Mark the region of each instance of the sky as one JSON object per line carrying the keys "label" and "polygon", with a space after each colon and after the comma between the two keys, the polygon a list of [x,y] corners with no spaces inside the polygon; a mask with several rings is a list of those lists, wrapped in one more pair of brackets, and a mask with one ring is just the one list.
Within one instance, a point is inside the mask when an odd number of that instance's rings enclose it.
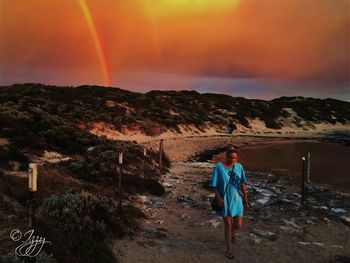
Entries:
{"label": "sky", "polygon": [[193,90],[226,94],[250,98],[271,99],[282,96],[330,97],[350,101],[350,1],[346,0],[0,0],[0,86],[28,82],[62,86],[95,85],[121,88],[139,92],[146,92],[150,90]]}

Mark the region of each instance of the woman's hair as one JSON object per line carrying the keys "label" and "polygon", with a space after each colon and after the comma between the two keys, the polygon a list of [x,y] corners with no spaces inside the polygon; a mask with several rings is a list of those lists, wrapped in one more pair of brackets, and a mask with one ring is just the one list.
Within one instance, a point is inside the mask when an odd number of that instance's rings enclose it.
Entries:
{"label": "woman's hair", "polygon": [[235,147],[232,146],[230,147],[226,150],[226,155],[228,155],[232,153],[234,153],[238,154],[238,152]]}

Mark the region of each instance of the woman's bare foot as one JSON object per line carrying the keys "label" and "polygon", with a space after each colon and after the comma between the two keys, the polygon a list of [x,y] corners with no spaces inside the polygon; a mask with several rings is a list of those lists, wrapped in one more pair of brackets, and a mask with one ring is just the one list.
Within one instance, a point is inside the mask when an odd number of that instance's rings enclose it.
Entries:
{"label": "woman's bare foot", "polygon": [[234,257],[234,255],[232,251],[226,251],[225,254],[226,257],[230,259],[233,259]]}

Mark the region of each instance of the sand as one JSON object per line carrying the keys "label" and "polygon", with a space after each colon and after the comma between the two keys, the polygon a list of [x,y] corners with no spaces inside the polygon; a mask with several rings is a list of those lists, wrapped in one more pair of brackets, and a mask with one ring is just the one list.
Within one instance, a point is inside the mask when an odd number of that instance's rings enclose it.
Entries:
{"label": "sand", "polygon": [[249,122],[251,128],[247,128],[239,124],[237,125],[237,129],[232,134],[228,134],[224,127],[208,124],[200,130],[192,125],[182,125],[177,127],[180,133],[172,129],[163,129],[157,134],[153,136],[147,135],[141,131],[139,127],[126,127],[123,129],[123,133],[115,129],[113,125],[102,122],[92,123],[89,132],[98,136],[105,136],[110,139],[117,140],[135,141],[139,143],[152,143],[155,141],[163,139],[166,140],[177,139],[209,137],[222,137],[235,138],[238,136],[280,138],[315,138],[326,137],[334,133],[346,133],[350,134],[350,123],[344,124],[336,123],[335,125],[323,123],[317,124],[313,124],[312,127],[302,128],[295,127],[292,125],[286,126],[279,130],[266,128],[265,123],[257,119],[250,119]]}
{"label": "sand", "polygon": [[[209,164],[194,165],[183,161],[192,155],[206,149],[224,146],[228,144],[245,145],[275,141],[281,141],[281,138],[273,138],[238,136],[201,136],[164,139],[164,150],[172,162],[172,166],[169,172],[162,178],[167,194],[162,197],[146,196],[135,196],[132,202],[146,213],[147,219],[139,221],[141,230],[121,240],[115,240],[111,246],[118,261],[123,263],[144,262],[257,262],[344,262],[350,258],[350,228],[339,220],[334,219],[327,214],[312,212],[302,209],[297,212],[286,213],[282,211],[275,212],[270,220],[255,218],[250,218],[249,213],[244,216],[244,227],[237,232],[236,241],[234,245],[235,259],[231,261],[224,256],[225,249],[222,219],[214,215],[211,210],[208,199],[212,192],[202,187],[203,182],[210,179],[212,168]],[[251,234],[254,228],[279,234],[278,239],[272,240]],[[285,181],[283,188],[287,193],[299,192],[299,186],[292,182]],[[176,200],[181,195],[192,198],[196,205],[189,205]],[[158,147],[159,140],[143,142],[144,147]],[[287,220],[292,225],[286,225],[283,220]],[[306,223],[302,220],[312,218]],[[247,180],[254,181],[250,176]]]}

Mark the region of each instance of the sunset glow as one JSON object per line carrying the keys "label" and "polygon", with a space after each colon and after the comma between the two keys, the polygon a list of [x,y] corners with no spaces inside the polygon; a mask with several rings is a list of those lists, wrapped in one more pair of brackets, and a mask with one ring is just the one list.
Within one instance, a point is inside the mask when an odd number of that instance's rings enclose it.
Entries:
{"label": "sunset glow", "polygon": [[1,0],[0,16],[1,38],[0,85],[27,82],[37,82],[58,85],[73,85],[92,84],[117,87],[142,92],[154,89],[193,89],[202,92],[215,92],[257,98],[270,98],[296,95],[330,97],[350,100],[349,53],[349,0],[302,1],[248,0],[114,0],[104,1],[82,0],[53,1],[41,0],[32,1],[10,0]]}
{"label": "sunset glow", "polygon": [[210,0],[155,0],[151,1],[145,0],[140,0],[140,5],[152,6],[148,10],[149,13],[158,16],[166,16],[177,15],[183,13],[194,13],[203,12],[208,13],[229,11],[238,4],[240,0],[214,0],[216,1]]}

